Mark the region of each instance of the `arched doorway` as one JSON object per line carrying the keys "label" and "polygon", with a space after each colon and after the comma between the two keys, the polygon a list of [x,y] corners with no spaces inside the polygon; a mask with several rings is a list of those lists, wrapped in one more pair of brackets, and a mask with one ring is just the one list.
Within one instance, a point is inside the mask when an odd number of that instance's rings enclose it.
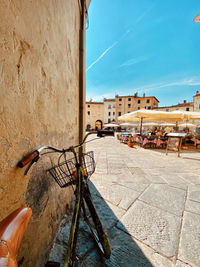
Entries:
{"label": "arched doorway", "polygon": [[103,125],[103,124],[101,120],[97,120],[95,123],[95,130],[101,130]]}

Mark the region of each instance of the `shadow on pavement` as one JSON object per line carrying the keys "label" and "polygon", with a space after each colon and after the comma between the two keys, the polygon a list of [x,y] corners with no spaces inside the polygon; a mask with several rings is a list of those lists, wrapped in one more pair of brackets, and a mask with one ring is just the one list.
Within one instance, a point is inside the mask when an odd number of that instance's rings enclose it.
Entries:
{"label": "shadow on pavement", "polygon": [[[107,260],[100,256],[87,229],[87,225],[82,222],[81,221],[79,238],[77,246],[77,250],[80,260],[77,266],[107,266],[138,267],[151,267],[153,266],[149,261],[140,248],[128,233],[127,234],[128,230],[124,227],[115,214],[109,206],[104,200],[101,196],[97,189],[92,182],[89,182],[90,188],[95,206],[102,222],[108,234],[112,251],[111,258]],[[83,251],[87,248],[87,251]],[[120,215],[123,216],[122,212]]]}

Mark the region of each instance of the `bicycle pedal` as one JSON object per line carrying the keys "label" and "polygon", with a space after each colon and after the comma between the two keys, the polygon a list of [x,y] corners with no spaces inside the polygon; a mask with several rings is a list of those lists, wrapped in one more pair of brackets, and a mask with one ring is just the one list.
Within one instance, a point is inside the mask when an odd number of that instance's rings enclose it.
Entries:
{"label": "bicycle pedal", "polygon": [[60,263],[58,262],[48,261],[45,265],[45,267],[59,267],[60,265]]}

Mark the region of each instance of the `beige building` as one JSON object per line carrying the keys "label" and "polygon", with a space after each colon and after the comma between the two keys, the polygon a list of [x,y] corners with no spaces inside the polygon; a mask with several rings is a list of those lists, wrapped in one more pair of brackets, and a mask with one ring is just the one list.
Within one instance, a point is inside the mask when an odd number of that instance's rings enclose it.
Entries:
{"label": "beige building", "polygon": [[176,105],[168,106],[154,108],[154,109],[166,111],[184,110],[185,111],[194,111],[194,103],[192,102],[187,102],[185,99],[184,102]]}
{"label": "beige building", "polygon": [[[46,260],[61,219],[70,203],[73,192],[70,188],[62,189],[47,175],[45,170],[51,166],[48,157],[39,160],[38,164],[34,166],[28,175],[24,176],[24,170],[16,167],[19,160],[25,155],[41,146],[46,144],[61,148],[70,146],[77,143],[81,134],[82,108],[84,104],[83,100],[85,92],[81,88],[82,67],[79,65],[82,60],[82,53],[84,46],[81,48],[82,41],[80,33],[81,25],[82,10],[85,5],[82,0],[67,0],[51,1],[37,0],[33,1],[15,0],[0,0],[0,12],[1,22],[0,33],[1,47],[0,54],[1,68],[0,91],[0,118],[1,122],[0,137],[0,220],[19,207],[28,206],[32,208],[33,214],[23,240],[19,254],[19,259],[24,256],[23,266],[30,267],[43,267]],[[88,6],[89,0],[85,4]]]}
{"label": "beige building", "polygon": [[155,109],[167,111],[181,110],[188,111],[193,111],[200,112],[200,95],[199,91],[196,91],[196,93],[193,97],[193,102],[188,102],[185,100],[184,99],[183,103],[180,103],[176,105],[166,106],[153,108]]}
{"label": "beige building", "polygon": [[115,99],[116,101],[116,119],[117,121],[117,117],[130,112],[141,109],[152,109],[158,107],[158,104],[159,102],[157,98],[153,96],[145,96],[145,94],[144,93],[142,97],[139,97],[137,93],[135,93],[134,96],[122,96],[116,95]]}
{"label": "beige building", "polygon": [[199,112],[200,112],[200,95],[199,91],[196,91],[196,95],[194,96],[193,96],[194,110],[194,111]]}
{"label": "beige building", "polygon": [[86,120],[85,118],[86,125],[85,129],[100,129],[103,127],[104,119],[104,103],[100,102],[96,102],[88,101],[90,102],[86,102],[86,109],[85,107],[86,115]]}
{"label": "beige building", "polygon": [[116,103],[115,99],[108,99],[104,98],[104,123],[109,123],[115,121],[116,111]]}

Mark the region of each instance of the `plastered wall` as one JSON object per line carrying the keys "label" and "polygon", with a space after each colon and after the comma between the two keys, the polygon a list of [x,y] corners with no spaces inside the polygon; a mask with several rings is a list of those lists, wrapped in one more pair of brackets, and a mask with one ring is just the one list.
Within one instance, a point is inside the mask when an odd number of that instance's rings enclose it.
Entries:
{"label": "plastered wall", "polygon": [[25,0],[0,0],[0,16],[1,20],[0,27],[0,220],[6,216],[15,209],[24,205],[32,207],[33,215],[22,244],[19,257],[24,256],[25,260],[23,266],[43,266],[47,254],[61,217],[69,207],[72,194],[71,188],[60,189],[51,178],[47,176],[44,170],[50,166],[48,157],[38,163],[27,176],[23,175],[24,170],[16,168],[16,164],[24,155],[40,146],[47,144],[59,147],[66,147],[78,141],[78,98],[79,66],[79,40],[80,6],[78,0]]}

